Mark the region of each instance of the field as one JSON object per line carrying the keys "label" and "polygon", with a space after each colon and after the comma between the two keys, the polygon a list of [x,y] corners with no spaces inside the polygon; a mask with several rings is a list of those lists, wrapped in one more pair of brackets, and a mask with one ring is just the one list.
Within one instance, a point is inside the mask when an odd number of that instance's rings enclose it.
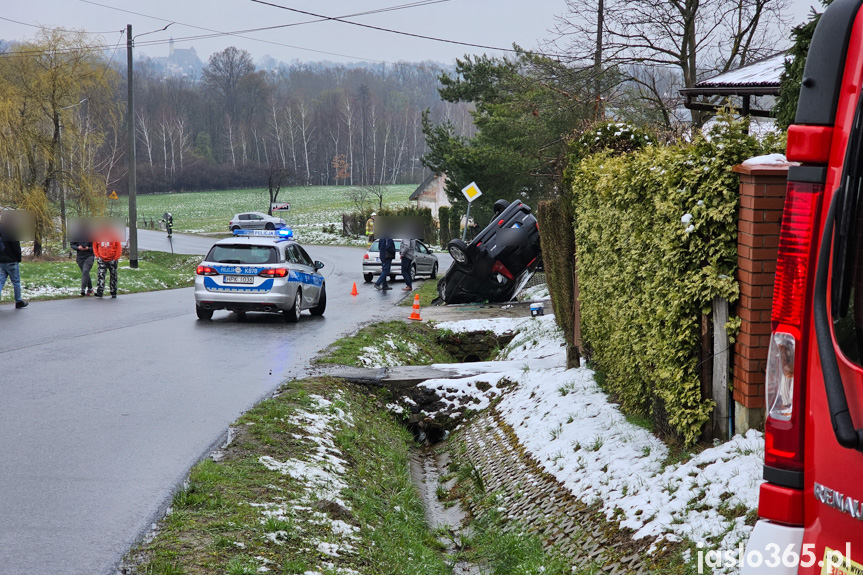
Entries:
{"label": "field", "polygon": [[[138,216],[158,221],[164,212],[170,212],[173,217],[175,232],[200,233],[228,232],[227,223],[237,213],[248,211],[258,211],[266,213],[269,202],[267,189],[233,189],[235,190],[138,195]],[[355,211],[355,207],[348,195],[351,188],[346,186],[286,187],[279,195],[279,201],[290,202],[291,210],[281,214],[304,243],[340,243],[337,236],[322,233],[323,225],[335,224],[337,231],[341,229],[341,214]],[[408,205],[408,198],[415,189],[416,185],[387,186],[384,197],[384,206],[393,208]],[[128,216],[128,205],[125,197],[114,203],[114,216]]]}

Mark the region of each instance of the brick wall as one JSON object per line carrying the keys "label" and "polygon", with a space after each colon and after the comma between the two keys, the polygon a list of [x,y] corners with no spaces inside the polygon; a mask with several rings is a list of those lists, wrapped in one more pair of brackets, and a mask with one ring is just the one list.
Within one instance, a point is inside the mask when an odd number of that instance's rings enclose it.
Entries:
{"label": "brick wall", "polygon": [[733,396],[735,401],[745,409],[763,411],[766,362],[771,326],[771,310],[779,233],[786,189],[788,166],[754,165],[741,165],[733,168],[740,176],[740,203],[738,227],[738,278],[741,294],[736,313],[742,320],[740,333],[734,348],[733,373]]}

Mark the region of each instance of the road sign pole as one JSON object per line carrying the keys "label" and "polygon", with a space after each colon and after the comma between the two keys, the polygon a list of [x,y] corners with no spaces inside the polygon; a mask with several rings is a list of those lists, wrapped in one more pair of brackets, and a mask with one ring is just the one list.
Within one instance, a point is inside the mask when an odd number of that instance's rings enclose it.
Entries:
{"label": "road sign pole", "polygon": [[467,213],[466,214],[464,228],[461,240],[466,241],[466,237],[470,219],[470,209],[473,201],[483,194],[475,182],[471,182],[470,184],[461,190],[468,203]]}

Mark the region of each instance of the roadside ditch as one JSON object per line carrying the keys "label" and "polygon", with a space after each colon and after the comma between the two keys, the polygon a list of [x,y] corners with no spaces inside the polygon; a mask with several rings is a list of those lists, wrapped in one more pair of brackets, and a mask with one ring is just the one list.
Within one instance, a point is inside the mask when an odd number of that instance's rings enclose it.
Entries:
{"label": "roadside ditch", "polygon": [[[393,322],[370,326],[330,347],[318,361],[320,376],[288,383],[233,424],[228,444],[194,467],[185,485],[175,495],[168,513],[146,540],[130,552],[119,571],[124,574],[161,575],[281,573],[287,575],[510,575],[568,575],[644,573],[685,574],[679,546],[657,544],[648,537],[634,544],[631,533],[608,521],[600,509],[580,503],[523,448],[496,410],[497,402],[516,385],[507,377],[467,382],[437,380],[431,385],[418,385],[411,378],[399,382],[325,375],[337,364],[372,372],[388,362],[394,366],[461,363],[459,370],[507,355],[507,350],[540,345],[533,336],[485,331],[455,333],[423,324]],[[465,385],[475,386],[480,394],[465,391]]]}

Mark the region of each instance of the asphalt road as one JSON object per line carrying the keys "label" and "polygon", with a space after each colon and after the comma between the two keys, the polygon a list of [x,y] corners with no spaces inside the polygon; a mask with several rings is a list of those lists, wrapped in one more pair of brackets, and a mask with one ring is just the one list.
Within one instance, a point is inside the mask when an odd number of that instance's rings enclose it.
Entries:
{"label": "asphalt road", "polygon": [[[378,292],[361,280],[360,263],[363,249],[308,246],[309,255],[324,262],[329,304],[325,317],[303,316],[299,324],[286,324],[279,315],[251,314],[242,322],[228,312],[217,312],[212,322],[195,319],[192,288],[121,296],[116,300],[85,298],[31,303],[24,311],[0,304],[0,480],[0,575],[41,574],[87,575],[114,573],[119,559],[161,514],[190,467],[215,444],[233,420],[288,378],[301,375],[316,352],[364,322],[397,317],[408,310],[391,306],[402,296],[402,291]],[[175,235],[179,249],[205,251],[212,239]],[[141,248],[150,248],[165,234],[141,233]],[[353,281],[358,282],[360,296],[348,295]]]}

